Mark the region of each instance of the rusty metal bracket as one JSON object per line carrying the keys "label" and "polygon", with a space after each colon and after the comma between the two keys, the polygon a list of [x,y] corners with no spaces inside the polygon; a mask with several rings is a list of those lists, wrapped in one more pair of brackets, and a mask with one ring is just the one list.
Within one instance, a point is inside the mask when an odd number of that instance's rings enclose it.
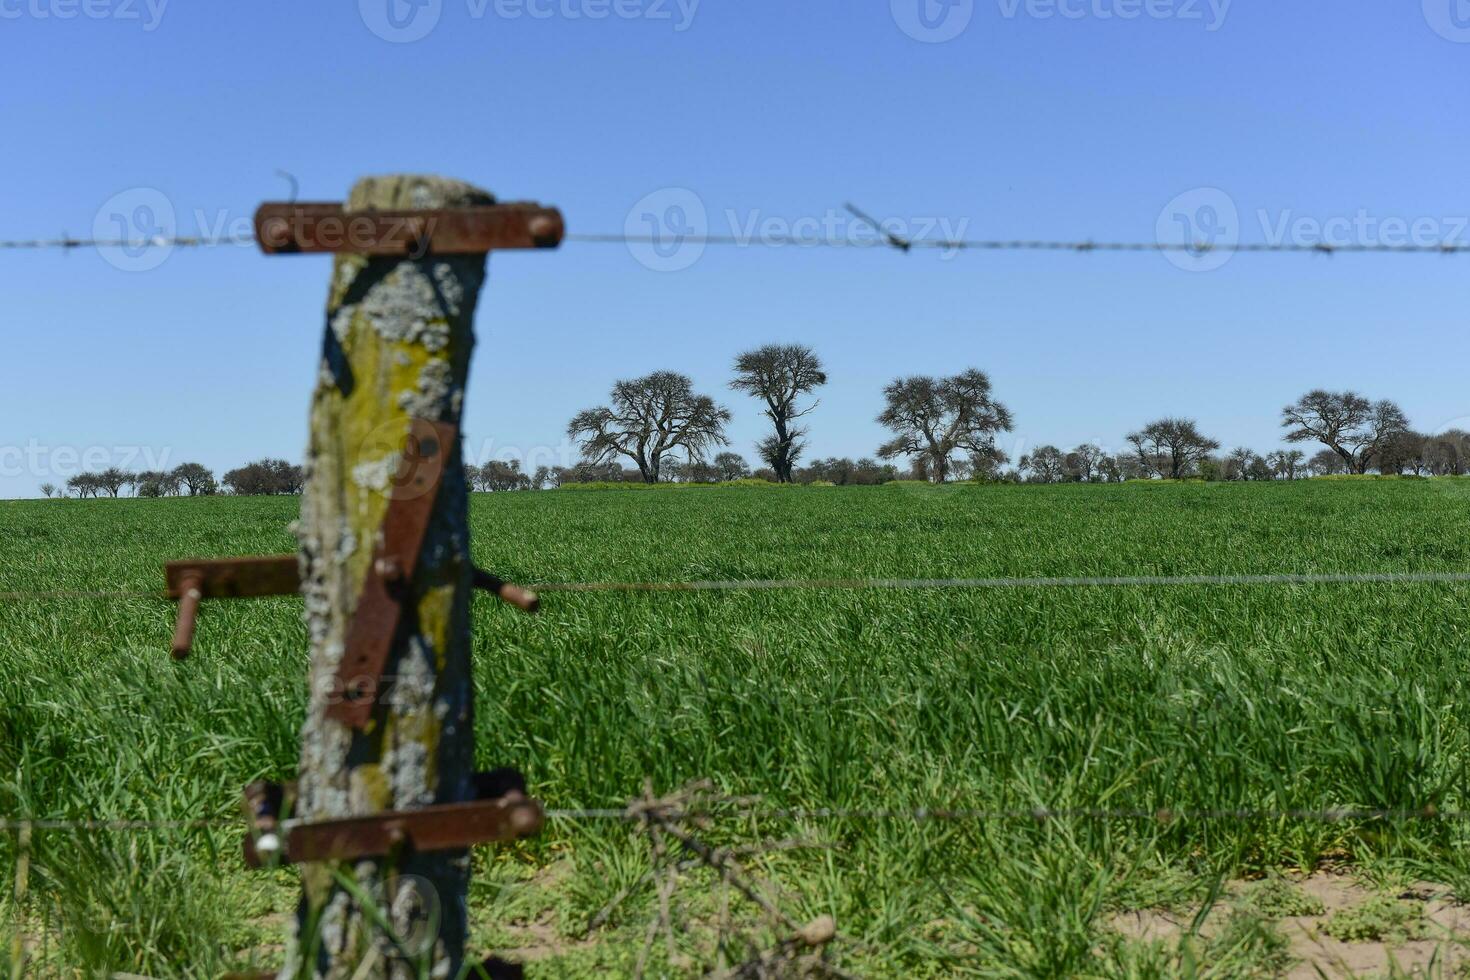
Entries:
{"label": "rusty metal bracket", "polygon": [[530,202],[453,209],[349,212],[337,203],[269,202],[261,205],[255,216],[255,236],[263,254],[352,253],[382,256],[408,256],[474,254],[510,249],[558,248],[566,231],[561,211]]}
{"label": "rusty metal bracket", "polygon": [[[249,598],[300,594],[301,584],[298,555],[288,555],[217,559],[191,559],[166,563],[165,570],[168,597],[181,603],[171,652],[176,659],[183,660],[190,656],[201,601],[205,599]],[[473,571],[473,588],[488,592],[510,605],[529,613],[539,611],[539,598],[535,592],[505,581],[476,567]]]}
{"label": "rusty metal bracket", "polygon": [[173,658],[183,660],[190,655],[201,599],[261,597],[296,594],[301,590],[298,560],[295,555],[279,556],[226,559],[199,559],[170,562],[164,565],[168,596],[179,601],[180,605],[172,647]]}
{"label": "rusty metal bracket", "polygon": [[488,592],[504,602],[527,613],[538,613],[540,598],[534,591],[507,582],[477,567],[473,571],[473,587],[479,590]]}
{"label": "rusty metal bracket", "polygon": [[403,455],[403,466],[408,468],[407,476],[390,490],[391,497],[376,547],[345,636],[344,652],[337,671],[338,690],[343,693],[340,700],[326,708],[325,716],[358,729],[366,727],[371,719],[389,657],[403,617],[404,608],[449,459],[459,434],[454,424],[438,422],[416,422]]}
{"label": "rusty metal bracket", "polygon": [[[343,698],[326,709],[326,716],[361,730],[370,722],[386,665],[391,652],[442,483],[460,433],[456,424],[412,419],[397,474],[388,490],[389,504],[347,633],[336,679]],[[177,561],[165,565],[168,595],[181,603],[171,652],[177,660],[189,657],[201,601],[206,598],[230,598],[295,594],[302,588],[298,559],[290,555],[253,558]],[[540,601],[534,594],[478,569],[473,569],[473,584],[530,613],[538,610]]]}
{"label": "rusty metal bracket", "polygon": [[464,849],[474,845],[520,839],[536,834],[545,822],[540,804],[526,796],[524,778],[508,769],[477,775],[476,786],[481,798],[474,801],[315,822],[297,821],[286,816],[295,803],[296,784],[255,783],[245,789],[245,805],[251,828],[244,841],[245,863],[252,868],[297,863],[352,860],[385,856],[399,849],[427,852]]}

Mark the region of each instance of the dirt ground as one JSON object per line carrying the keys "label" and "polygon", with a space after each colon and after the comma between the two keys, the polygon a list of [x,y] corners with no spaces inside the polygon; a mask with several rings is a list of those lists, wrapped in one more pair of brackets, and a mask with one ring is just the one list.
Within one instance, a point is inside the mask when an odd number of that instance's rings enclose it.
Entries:
{"label": "dirt ground", "polygon": [[[1286,938],[1294,964],[1283,975],[1291,980],[1377,976],[1470,978],[1470,904],[1458,900],[1443,887],[1425,883],[1388,891],[1360,882],[1347,874],[1327,871],[1287,879],[1311,904],[1321,906],[1318,914],[1271,916],[1280,935]],[[1417,938],[1391,937],[1347,941],[1329,934],[1334,913],[1361,909],[1376,898],[1406,905],[1405,913],[1414,917]],[[1115,917],[1111,925],[1130,939],[1172,942],[1183,936],[1194,918],[1194,910],[1175,914],[1158,909],[1123,913]],[[1253,882],[1235,882],[1229,888],[1227,901],[1237,902],[1250,894]],[[1201,933],[1208,937],[1227,916],[1213,913]]]}

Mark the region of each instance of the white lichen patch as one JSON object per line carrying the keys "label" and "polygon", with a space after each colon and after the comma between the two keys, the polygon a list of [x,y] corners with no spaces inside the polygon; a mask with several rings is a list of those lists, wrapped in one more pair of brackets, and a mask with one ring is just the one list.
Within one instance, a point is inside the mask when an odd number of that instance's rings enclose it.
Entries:
{"label": "white lichen patch", "polygon": [[[345,782],[348,773],[341,767],[351,747],[352,731],[346,726],[320,718],[309,720],[303,734],[301,763],[303,776],[299,784],[300,801],[299,808],[302,813],[314,816],[344,816],[352,813],[351,796]],[[326,685],[314,685],[313,700]],[[334,773],[341,773],[341,778],[322,778]]]}
{"label": "white lichen patch", "polygon": [[[351,477],[353,484],[362,489],[381,493],[386,491],[402,462],[401,453],[392,453],[380,459],[362,462],[353,467]],[[355,551],[355,541],[351,550]]]}
{"label": "white lichen patch", "polygon": [[339,309],[330,321],[330,329],[339,342],[346,342],[350,335],[353,317],[356,311],[356,307],[346,306]]}
{"label": "white lichen patch", "polygon": [[335,550],[335,559],[340,563],[345,562],[358,551],[358,540],[355,530],[348,526],[343,528],[342,532],[339,536]]}
{"label": "white lichen patch", "polygon": [[344,295],[356,279],[363,263],[345,259],[336,263],[336,267],[334,271],[334,288],[339,296]]}
{"label": "white lichen patch", "polygon": [[375,331],[387,341],[419,344],[431,352],[442,351],[449,345],[452,329],[442,313],[428,312],[439,310],[441,302],[435,284],[416,263],[402,262],[369,290],[359,307]]}
{"label": "white lichen patch", "polygon": [[442,298],[446,314],[451,317],[458,317],[462,310],[465,293],[464,285],[452,266],[445,262],[437,262],[433,268],[433,277],[439,288],[439,293]]}
{"label": "white lichen patch", "polygon": [[414,637],[399,663],[392,685],[392,712],[396,717],[391,744],[384,745],[381,768],[389,777],[393,804],[399,808],[431,805],[436,799],[435,787],[431,786],[431,747],[423,733],[431,724],[436,677],[428,644],[422,637]]}
{"label": "white lichen patch", "polygon": [[445,404],[451,400],[453,390],[453,368],[447,359],[432,359],[426,363],[421,371],[415,388],[400,393],[397,400],[398,406],[414,418],[438,418]]}

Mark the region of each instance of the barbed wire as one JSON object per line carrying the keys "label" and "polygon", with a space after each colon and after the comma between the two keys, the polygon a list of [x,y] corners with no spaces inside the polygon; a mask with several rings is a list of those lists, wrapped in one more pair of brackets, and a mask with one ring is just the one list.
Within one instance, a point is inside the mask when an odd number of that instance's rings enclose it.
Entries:
{"label": "barbed wire", "polygon": [[1349,243],[1345,244],[1292,242],[1230,243],[1193,243],[1026,239],[919,239],[909,240],[823,239],[800,236],[674,235],[663,236],[615,234],[568,233],[564,241],[595,244],[636,244],[662,247],[691,246],[871,248],[904,251],[919,249],[950,251],[1061,251],[1083,253],[1095,252],[1220,254],[1237,253],[1384,254],[1433,254],[1450,255],[1470,253],[1470,243],[1445,242],[1434,244]]}
{"label": "barbed wire", "polygon": [[717,580],[713,581],[661,582],[545,583],[529,587],[543,593],[596,592],[737,591],[799,590],[803,589],[846,590],[959,589],[964,590],[1135,587],[1364,584],[1439,584],[1470,583],[1470,572],[1206,574],[1165,576],[1075,576],[1047,577],[810,579]]}
{"label": "barbed wire", "polygon": [[[632,235],[617,233],[568,233],[562,241],[570,243],[693,247],[718,246],[774,248],[846,248],[908,251],[914,249],[949,251],[1035,251],[1089,253],[1186,253],[1195,255],[1249,253],[1306,254],[1355,254],[1454,255],[1470,253],[1470,243],[1445,242],[1433,244],[1262,242],[1236,243],[1184,243],[1162,242],[1030,239],[906,239],[900,244],[884,239],[815,238],[792,235],[769,236],[713,235]],[[0,250],[99,249],[209,248],[231,245],[249,247],[256,244],[253,235],[225,235],[221,236],[156,236],[138,239],[60,238],[0,240]]]}
{"label": "barbed wire", "polygon": [[170,599],[166,592],[157,590],[153,591],[101,590],[59,590],[51,591],[41,590],[39,591],[18,591],[0,592],[0,601],[21,601],[63,599]]}
{"label": "barbed wire", "polygon": [[[1194,821],[1266,822],[1287,820],[1302,822],[1339,823],[1397,821],[1470,821],[1470,810],[1440,810],[1433,806],[1394,809],[1388,808],[1334,807],[1282,809],[1256,808],[1040,808],[978,809],[934,807],[893,808],[775,807],[748,805],[709,810],[691,810],[672,813],[681,819],[730,820],[910,822],[1040,822],[1056,820],[1151,822],[1163,825]],[[246,828],[245,819],[147,820],[81,820],[0,818],[0,832],[49,831],[104,833]],[[635,808],[548,808],[543,811],[547,820],[563,822],[611,821],[635,823],[644,818]],[[307,822],[300,820],[282,822],[283,831]]]}
{"label": "barbed wire", "polygon": [[0,831],[9,832],[36,830],[103,832],[118,832],[211,829],[245,826],[242,820],[205,819],[191,820],[94,820],[26,819],[8,818],[0,821]]}
{"label": "barbed wire", "polygon": [[[973,590],[1091,588],[1131,588],[1219,586],[1389,584],[1393,585],[1470,584],[1470,572],[1435,572],[1219,574],[1190,574],[1166,576],[1094,576],[946,578],[837,578],[674,581],[550,582],[525,587],[540,593],[755,591],[829,590],[834,591],[882,590]],[[0,601],[40,601],[56,599],[140,599],[174,601],[167,592],[155,590],[41,590],[0,592]]]}
{"label": "barbed wire", "polygon": [[[1393,585],[1470,584],[1470,572],[1431,572],[1215,574],[1195,574],[1147,576],[963,577],[937,578],[836,578],[673,581],[551,582],[525,587],[539,593],[756,591],[830,590],[835,591],[881,590],[975,590],[1089,588],[1154,588],[1159,587],[1388,584]],[[165,591],[131,590],[0,591],[0,601],[39,601],[57,599],[142,599],[174,601]]]}
{"label": "barbed wire", "polygon": [[153,236],[143,239],[108,239],[63,237],[50,239],[0,240],[0,250],[32,250],[55,249],[70,250],[84,248],[137,250],[159,248],[205,248],[229,245],[244,246],[253,246],[255,242],[254,236],[240,235],[218,236]]}

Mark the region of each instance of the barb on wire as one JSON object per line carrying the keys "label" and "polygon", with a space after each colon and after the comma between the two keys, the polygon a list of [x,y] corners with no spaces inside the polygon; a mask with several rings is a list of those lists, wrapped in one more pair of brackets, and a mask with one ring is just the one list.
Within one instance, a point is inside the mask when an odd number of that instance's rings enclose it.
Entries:
{"label": "barb on wire", "polygon": [[[679,970],[694,967],[693,959],[679,952],[675,942],[676,890],[684,872],[703,866],[716,874],[723,890],[714,952],[721,957],[738,956],[737,964],[713,975],[725,978],[788,976],[846,976],[826,961],[826,953],[836,934],[834,921],[825,915],[803,926],[781,909],[770,888],[745,868],[741,858],[803,846],[791,840],[738,847],[715,847],[698,838],[692,828],[707,826],[710,815],[754,805],[758,800],[723,797],[715,793],[709,781],[699,781],[667,796],[655,797],[651,785],[619,815],[647,836],[653,869],[638,882],[619,892],[589,923],[587,933],[601,926],[635,889],[653,883],[656,887],[656,909],[648,925],[635,969],[635,976],[645,976],[650,954],[660,934],[664,937],[668,964]],[[733,930],[727,891],[734,891],[761,911],[764,921],[782,937],[766,950]]]}
{"label": "barb on wire", "polygon": [[851,203],[846,203],[845,208],[856,217],[871,226],[875,231],[884,236],[890,245],[906,253],[911,250],[913,243],[886,229],[876,220]]}

